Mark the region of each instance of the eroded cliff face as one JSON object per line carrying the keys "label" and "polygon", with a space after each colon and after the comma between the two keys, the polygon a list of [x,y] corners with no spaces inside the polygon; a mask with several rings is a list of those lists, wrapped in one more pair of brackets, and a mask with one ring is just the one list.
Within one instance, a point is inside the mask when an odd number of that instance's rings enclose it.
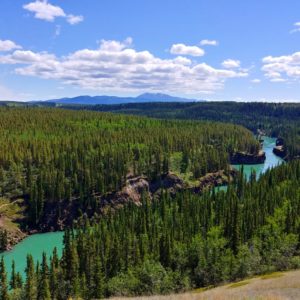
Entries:
{"label": "eroded cliff face", "polygon": [[22,199],[10,200],[6,198],[1,198],[0,213],[0,251],[9,250],[16,244],[20,242],[21,240],[27,236],[26,232],[21,230],[20,224],[24,221],[24,203]]}
{"label": "eroded cliff face", "polygon": [[13,247],[14,246],[20,242],[28,235],[27,233],[22,231],[19,228],[18,230],[14,230],[8,231],[7,241],[7,245],[5,250],[11,250]]}
{"label": "eroded cliff face", "polygon": [[[142,205],[142,197],[144,196],[151,200],[158,199],[162,192],[166,191],[175,197],[176,192],[187,190],[199,194],[206,190],[229,183],[237,174],[237,170],[231,169],[226,172],[222,170],[214,173],[210,173],[198,179],[193,186],[187,184],[184,180],[174,173],[163,174],[160,178],[151,181],[145,176],[128,176],[126,183],[121,190],[103,195],[97,194],[92,195],[93,201],[85,204],[85,209],[83,210],[79,199],[74,199],[71,201],[65,201],[45,204],[45,213],[38,226],[22,231],[19,229],[8,233],[8,241],[6,249],[9,250],[16,244],[29,234],[53,231],[62,230],[67,226],[71,226],[74,220],[78,219],[83,213],[92,218],[96,213],[99,215],[107,213],[109,211],[118,209],[129,203],[133,203],[138,206]],[[0,225],[7,218],[3,215],[0,215]]]}
{"label": "eroded cliff face", "polygon": [[[128,177],[125,186],[119,191],[103,195],[93,194],[96,204],[87,208],[84,212],[88,217],[92,217],[94,213],[101,214],[106,213],[107,210],[116,209],[120,208],[130,202],[134,203],[136,205],[142,205],[142,197],[144,196],[152,200],[159,197],[162,191],[166,191],[173,195],[175,195],[178,191],[189,190],[195,193],[201,193],[206,189],[226,184],[233,180],[233,177],[236,175],[237,171],[233,170],[226,172],[223,170],[214,173],[210,173],[200,178],[194,186],[190,186],[174,173],[168,173],[163,175],[155,181],[151,181],[145,176]],[[68,226],[82,214],[79,203],[75,201],[70,202],[61,202],[59,208],[55,205],[45,207],[46,212],[38,229],[40,231],[46,231],[61,230],[66,226]]]}
{"label": "eroded cliff face", "polygon": [[282,158],[283,159],[285,159],[287,156],[287,154],[283,145],[278,145],[280,146],[275,146],[273,149],[273,153],[278,156]]}
{"label": "eroded cliff face", "polygon": [[287,159],[288,157],[287,158],[287,153],[286,149],[284,145],[284,140],[281,138],[277,138],[276,143],[276,145],[273,149],[273,153],[278,156],[282,158],[283,159]]}

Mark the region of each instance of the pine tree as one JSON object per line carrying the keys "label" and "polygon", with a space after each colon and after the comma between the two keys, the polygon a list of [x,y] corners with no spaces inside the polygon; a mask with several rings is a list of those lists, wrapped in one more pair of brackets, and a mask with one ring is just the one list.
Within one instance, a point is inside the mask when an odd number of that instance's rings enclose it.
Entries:
{"label": "pine tree", "polygon": [[7,279],[7,275],[5,267],[4,259],[3,256],[2,256],[0,264],[0,281],[1,285],[0,287],[1,289],[0,300],[9,300],[8,288]]}
{"label": "pine tree", "polygon": [[49,283],[49,271],[47,263],[46,253],[43,253],[40,278],[38,286],[37,300],[49,300],[51,299]]}
{"label": "pine tree", "polygon": [[12,263],[11,272],[10,287],[12,289],[16,289],[17,287],[17,275],[15,269],[15,262],[13,259]]}
{"label": "pine tree", "polygon": [[99,256],[97,256],[95,260],[94,275],[94,288],[93,293],[95,298],[102,298],[104,295],[105,286],[104,285],[104,273],[103,275],[101,260]]}
{"label": "pine tree", "polygon": [[34,268],[34,264],[33,259],[31,255],[27,255],[27,263],[25,271],[26,275],[25,288],[25,294],[26,300],[36,300],[36,293],[37,289],[36,282],[36,276]]}

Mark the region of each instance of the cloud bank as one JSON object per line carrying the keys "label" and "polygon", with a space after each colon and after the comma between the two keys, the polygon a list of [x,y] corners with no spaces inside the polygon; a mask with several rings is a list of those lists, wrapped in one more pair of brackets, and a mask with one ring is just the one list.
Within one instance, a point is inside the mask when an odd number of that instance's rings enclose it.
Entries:
{"label": "cloud bank", "polygon": [[266,78],[273,82],[277,82],[292,81],[300,80],[300,52],[295,52],[294,54],[282,56],[276,56],[278,57],[270,56],[264,57],[262,61],[263,63],[262,71],[264,72]]}
{"label": "cloud bank", "polygon": [[[138,51],[133,48],[132,43],[132,39],[129,38],[122,42],[113,40],[102,40],[98,49],[82,49],[61,57],[45,52],[36,52],[25,50],[16,50],[10,54],[0,56],[0,63],[16,65],[15,72],[20,75],[37,77],[47,79],[54,79],[66,84],[75,86],[90,90],[113,91],[132,91],[136,92],[143,91],[177,92],[189,94],[193,94],[212,93],[217,90],[222,88],[226,80],[233,78],[239,78],[249,76],[246,70],[219,69],[211,66],[204,62],[196,62],[180,55],[172,59],[163,59],[155,56],[147,50],[143,51]],[[185,53],[189,55],[193,54],[200,55],[201,51],[194,48],[192,52],[188,51],[178,51],[179,54]]]}

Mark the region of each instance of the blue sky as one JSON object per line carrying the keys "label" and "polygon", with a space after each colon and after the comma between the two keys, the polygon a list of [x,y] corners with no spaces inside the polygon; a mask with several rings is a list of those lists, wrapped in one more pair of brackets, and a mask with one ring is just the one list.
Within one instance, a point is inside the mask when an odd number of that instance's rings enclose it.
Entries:
{"label": "blue sky", "polygon": [[136,95],[146,92],[160,92],[200,99],[248,101],[300,101],[300,1],[253,0],[249,1],[227,0],[188,0],[182,1],[160,0],[83,0],[50,0],[46,1],[30,0],[0,0],[0,99],[19,100],[46,99],[85,94],[96,95]]}

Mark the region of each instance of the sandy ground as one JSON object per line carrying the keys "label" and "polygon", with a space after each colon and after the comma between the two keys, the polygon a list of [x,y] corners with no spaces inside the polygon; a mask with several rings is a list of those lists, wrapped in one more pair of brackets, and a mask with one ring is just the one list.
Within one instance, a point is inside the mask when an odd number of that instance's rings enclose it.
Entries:
{"label": "sandy ground", "polygon": [[[163,300],[228,300],[291,300],[300,300],[300,270],[281,273],[276,273],[272,275],[253,278],[236,283],[226,285],[204,291],[193,291],[188,293],[182,294],[162,296],[138,297],[134,298],[128,298],[126,299]],[[123,300],[127,298],[110,298],[114,300]]]}

